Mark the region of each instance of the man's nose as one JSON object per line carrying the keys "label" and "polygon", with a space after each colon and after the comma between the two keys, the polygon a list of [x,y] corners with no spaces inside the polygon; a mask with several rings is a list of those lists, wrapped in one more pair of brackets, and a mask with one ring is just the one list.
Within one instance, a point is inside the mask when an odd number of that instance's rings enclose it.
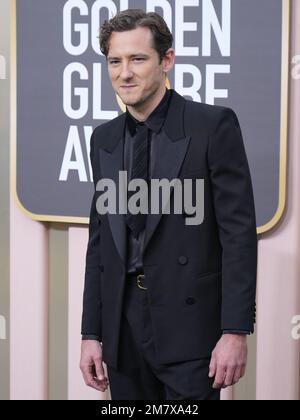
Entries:
{"label": "man's nose", "polygon": [[121,73],[120,75],[123,80],[127,80],[132,78],[133,74],[131,69],[129,65],[130,64],[124,63],[122,66]]}

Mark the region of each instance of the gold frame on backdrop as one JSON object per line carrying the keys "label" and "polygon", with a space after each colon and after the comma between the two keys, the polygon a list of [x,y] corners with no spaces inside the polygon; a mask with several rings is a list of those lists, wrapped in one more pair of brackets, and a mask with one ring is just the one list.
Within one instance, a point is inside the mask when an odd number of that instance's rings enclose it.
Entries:
{"label": "gold frame on backdrop", "polygon": [[[290,0],[282,0],[283,7],[282,20],[282,57],[281,64],[282,68],[281,83],[281,112],[280,135],[279,183],[278,206],[274,216],[269,222],[257,228],[257,233],[262,234],[274,228],[280,220],[285,210],[286,198],[287,170],[287,147],[288,125],[288,97],[289,75],[289,53],[290,31],[290,11],[291,5]],[[32,213],[23,206],[17,195],[17,185],[16,180],[17,176],[17,168],[16,164],[17,160],[17,129],[16,125],[17,119],[17,108],[16,103],[17,99],[16,84],[17,59],[16,52],[16,0],[12,0],[11,3],[11,100],[11,119],[10,123],[11,135],[11,189],[14,198],[18,206],[27,216],[36,221],[53,222],[59,222],[71,224],[88,224],[89,218],[42,215]]]}

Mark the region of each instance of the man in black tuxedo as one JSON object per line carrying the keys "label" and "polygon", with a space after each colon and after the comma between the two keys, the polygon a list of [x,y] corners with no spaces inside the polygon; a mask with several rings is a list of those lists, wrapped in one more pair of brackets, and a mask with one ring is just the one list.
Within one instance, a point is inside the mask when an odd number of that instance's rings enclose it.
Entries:
{"label": "man in black tuxedo", "polygon": [[[173,38],[164,20],[157,14],[132,9],[122,12],[103,24],[100,35],[100,47],[107,60],[109,74],[113,88],[126,106],[126,113],[96,128],[91,137],[91,158],[95,188],[91,209],[83,304],[81,368],[86,384],[100,391],[105,391],[109,385],[113,399],[180,399],[219,400],[221,388],[237,383],[244,374],[247,356],[247,334],[252,333],[255,320],[255,306],[257,247],[255,212],[250,174],[238,120],[234,112],[227,108],[202,104],[186,100],[172,89],[166,89],[166,77],[174,63]],[[105,214],[98,211],[102,193],[98,184],[98,180],[109,179],[115,181],[117,196],[120,190],[119,171],[127,171],[130,179],[142,179],[148,185],[151,180],[204,180],[203,200],[204,216],[201,224],[187,224],[188,212],[164,214],[123,214],[119,211]],[[175,194],[170,195],[170,208],[175,208]],[[104,374],[103,361],[107,364],[108,378]]]}

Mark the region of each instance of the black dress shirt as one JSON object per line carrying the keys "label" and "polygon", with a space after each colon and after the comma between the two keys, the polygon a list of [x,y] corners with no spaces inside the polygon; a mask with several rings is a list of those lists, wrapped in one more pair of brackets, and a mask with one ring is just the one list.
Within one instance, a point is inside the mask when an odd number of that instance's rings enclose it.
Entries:
{"label": "black dress shirt", "polygon": [[[148,136],[149,148],[148,165],[150,177],[152,177],[157,153],[157,145],[167,113],[172,92],[167,89],[163,98],[159,104],[150,115],[145,122],[142,123],[138,121],[127,111],[124,150],[124,169],[128,174],[128,179],[129,181],[132,167],[133,155],[133,149],[134,137],[136,133],[136,128],[138,124],[145,124],[148,128],[149,135]],[[143,265],[142,261],[143,247],[145,235],[145,230],[142,231],[136,239],[127,226],[127,274],[138,274],[143,272]]]}

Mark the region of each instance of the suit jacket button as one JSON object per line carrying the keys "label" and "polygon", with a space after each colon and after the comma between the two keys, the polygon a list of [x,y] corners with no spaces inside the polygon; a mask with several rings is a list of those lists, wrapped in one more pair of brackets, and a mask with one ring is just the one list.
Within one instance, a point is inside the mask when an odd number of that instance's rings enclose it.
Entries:
{"label": "suit jacket button", "polygon": [[180,256],[178,259],[179,264],[184,265],[186,265],[188,262],[188,257],[184,256]]}
{"label": "suit jacket button", "polygon": [[196,301],[195,298],[191,297],[189,297],[186,299],[186,303],[187,305],[191,305],[195,304]]}
{"label": "suit jacket button", "polygon": [[99,265],[100,271],[103,272],[104,272],[104,267],[101,263],[101,265]]}

